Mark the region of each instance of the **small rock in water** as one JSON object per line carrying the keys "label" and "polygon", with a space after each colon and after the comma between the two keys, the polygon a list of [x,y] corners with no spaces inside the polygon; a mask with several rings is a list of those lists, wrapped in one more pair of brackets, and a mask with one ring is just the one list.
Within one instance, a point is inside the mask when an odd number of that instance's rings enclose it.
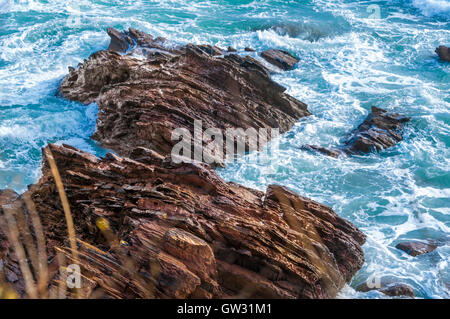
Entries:
{"label": "small rock in water", "polygon": [[236,52],[238,51],[234,48],[230,46],[229,46],[227,50],[227,52]]}
{"label": "small rock in water", "polygon": [[127,51],[129,47],[133,44],[133,42],[130,37],[123,33],[113,28],[109,28],[108,27],[107,32],[111,39],[110,46],[109,44],[108,50],[111,51],[119,52],[123,53]]}
{"label": "small rock in water", "polygon": [[343,153],[350,155],[364,154],[373,151],[378,151],[392,147],[403,140],[402,132],[404,124],[410,120],[408,117],[394,113],[390,113],[387,111],[373,106],[372,111],[362,124],[361,124],[352,132],[352,136],[337,150],[331,150],[323,147],[311,145],[306,145],[302,147],[304,149],[319,152],[332,157],[337,157]]}
{"label": "small rock in water", "polygon": [[294,68],[295,64],[299,62],[299,60],[286,51],[282,50],[272,49],[265,51],[261,53],[261,55],[265,60],[274,65],[284,70],[290,70]]}
{"label": "small rock in water", "polygon": [[400,283],[395,283],[387,286],[383,288],[379,289],[379,291],[386,295],[391,296],[404,296],[415,297],[414,291],[413,291],[412,287],[406,284]]}
{"label": "small rock in water", "polygon": [[324,154],[331,157],[338,158],[342,153],[341,151],[337,150],[328,149],[323,147],[311,145],[305,145],[301,147],[301,149],[310,151],[317,152]]}
{"label": "small rock in water", "polygon": [[256,50],[252,48],[248,47],[245,47],[244,51],[245,50],[247,52],[256,52]]}
{"label": "small rock in water", "polygon": [[450,62],[450,47],[443,46],[439,46],[436,50],[435,52],[439,55],[440,59]]}
{"label": "small rock in water", "polygon": [[396,245],[396,248],[402,250],[408,254],[412,256],[418,256],[424,254],[429,253],[435,250],[438,246],[435,244],[427,242],[415,241],[408,241],[406,242],[402,242]]}

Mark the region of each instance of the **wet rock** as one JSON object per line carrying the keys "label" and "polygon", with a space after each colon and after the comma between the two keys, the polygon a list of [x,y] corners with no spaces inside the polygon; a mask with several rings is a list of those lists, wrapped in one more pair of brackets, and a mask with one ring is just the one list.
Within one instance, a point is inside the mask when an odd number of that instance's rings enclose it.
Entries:
{"label": "wet rock", "polygon": [[406,284],[398,283],[394,283],[380,289],[379,291],[389,296],[402,296],[415,297],[415,295],[412,287]]}
{"label": "wet rock", "polygon": [[418,256],[424,254],[429,253],[435,250],[438,246],[437,244],[429,242],[415,241],[406,241],[400,243],[395,246],[396,248],[401,250],[412,256]]}
{"label": "wet rock", "polygon": [[124,34],[113,28],[109,28],[108,27],[107,32],[111,39],[108,49],[110,51],[120,52],[125,53],[128,49],[129,47],[133,45],[133,41],[128,35]]}
{"label": "wet rock", "polygon": [[353,154],[367,153],[373,151],[378,151],[389,148],[395,145],[403,139],[402,134],[404,123],[409,122],[410,118],[394,113],[390,113],[387,111],[373,106],[371,113],[359,127],[353,132],[352,136],[345,144],[344,150],[348,153]]}
{"label": "wet rock", "polygon": [[323,147],[311,145],[303,145],[301,149],[314,152],[318,152],[331,157],[338,158],[342,153],[342,151],[329,149]]}
{"label": "wet rock", "polygon": [[[93,54],[77,69],[73,71],[62,81],[59,90],[63,97],[85,103],[98,102],[99,114],[96,131],[93,137],[106,147],[127,156],[132,149],[140,146],[154,150],[160,154],[167,155],[178,141],[172,141],[171,136],[174,128],[187,129],[193,137],[194,120],[202,120],[203,130],[210,128],[218,128],[223,131],[230,128],[256,129],[265,128],[278,128],[281,133],[290,129],[299,118],[310,115],[305,104],[284,93],[285,89],[271,79],[268,70],[254,58],[230,54],[222,57],[223,52],[218,48],[206,45],[189,45],[174,48],[168,44],[166,49],[150,36],[136,30],[131,30],[123,33],[139,45],[125,55],[109,51],[100,51]],[[147,60],[137,59],[133,55],[136,50],[142,53],[142,47],[149,51]],[[215,158],[215,154],[209,154],[210,158]]]}
{"label": "wet rock", "polygon": [[243,49],[247,52],[256,52],[256,50],[252,48],[248,47],[246,47]]}
{"label": "wet rock", "polygon": [[[170,152],[173,146],[171,134],[174,128],[184,128],[192,133],[194,119],[202,120],[204,128],[279,128],[281,132],[288,130],[299,118],[309,115],[306,105],[284,93],[285,89],[270,79],[269,71],[255,59],[234,54],[218,55],[220,48],[191,44],[179,47],[131,28],[121,35],[110,29],[113,50],[96,52],[62,81],[60,91],[64,97],[85,103],[97,102],[100,110],[95,138],[118,154],[108,154],[100,158],[67,145],[50,145],[43,150],[42,178],[22,195],[1,193],[0,202],[19,208],[29,215],[33,210],[40,216],[46,239],[51,293],[58,290],[58,282],[62,280],[56,252],[60,253],[67,264],[78,263],[83,273],[81,294],[88,298],[254,298],[332,298],[365,262],[361,246],[365,241],[365,235],[349,222],[339,217],[331,208],[303,197],[283,187],[272,185],[262,192],[224,181],[208,165],[192,163],[175,163]],[[61,201],[48,161],[52,157],[57,164],[73,216],[79,256],[76,260],[68,246],[68,235]],[[1,262],[16,274],[19,280],[12,284],[22,296],[24,288],[16,257],[0,228]],[[128,47],[125,55],[113,51],[125,49],[129,37],[134,45]],[[31,198],[33,206],[25,205],[25,198]],[[7,209],[4,204],[0,209],[0,215]]]}
{"label": "wet rock", "polygon": [[375,290],[379,291],[384,294],[390,296],[402,296],[415,297],[414,291],[412,287],[406,284],[402,283],[381,280],[379,287],[370,286],[366,283],[359,285],[356,289],[357,291],[364,292]]}
{"label": "wet rock", "polygon": [[230,46],[227,48],[227,52],[230,52],[228,53],[232,52],[236,52],[238,51],[234,48]]}
{"label": "wet rock", "polygon": [[224,54],[224,51],[220,48],[216,46],[206,45],[198,45],[197,47],[204,51],[206,53],[213,56],[219,56]]}
{"label": "wet rock", "polygon": [[265,60],[274,65],[282,69],[283,70],[289,70],[293,69],[295,65],[300,61],[288,52],[283,50],[270,49],[261,53],[261,55]]}
{"label": "wet rock", "polygon": [[[329,298],[334,296],[362,265],[364,261],[362,247],[366,237],[350,223],[339,217],[331,208],[300,196],[283,187],[270,185],[265,193],[222,180],[214,171],[197,164],[176,164],[166,160],[158,161],[156,154],[148,164],[112,154],[100,159],[70,146],[49,145],[44,151],[43,177],[20,198],[15,198],[14,202],[22,201],[23,196],[30,196],[41,219],[47,238],[49,258],[54,257],[56,247],[64,254],[67,262],[72,263],[70,250],[67,246],[67,230],[57,189],[45,157],[50,149],[58,166],[71,208],[79,244],[80,262],[87,287],[84,291],[85,297],[142,298],[187,298],[191,297],[214,298],[238,297],[307,298]],[[144,150],[131,151],[137,158],[143,154]],[[98,228],[98,219],[107,219]],[[59,275],[54,273],[51,280],[57,280]],[[57,287],[57,281],[52,281],[51,287]]]}
{"label": "wet rock", "polygon": [[361,124],[351,133],[351,137],[341,146],[336,149],[328,149],[318,146],[308,145],[304,146],[304,149],[319,152],[332,157],[337,157],[341,154],[353,155],[364,154],[374,151],[380,151],[394,146],[398,143],[403,140],[402,132],[405,123],[411,120],[407,117],[394,113],[390,113],[387,111],[373,106],[372,111],[362,124]]}
{"label": "wet rock", "polygon": [[445,46],[439,46],[436,50],[435,52],[439,55],[440,59],[450,62],[450,48]]}

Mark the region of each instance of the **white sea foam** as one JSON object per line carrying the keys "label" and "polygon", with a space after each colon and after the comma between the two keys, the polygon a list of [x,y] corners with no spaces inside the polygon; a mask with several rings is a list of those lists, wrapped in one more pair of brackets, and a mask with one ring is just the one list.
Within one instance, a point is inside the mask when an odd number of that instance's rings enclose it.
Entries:
{"label": "white sea foam", "polygon": [[437,15],[441,15],[450,16],[450,1],[446,0],[412,0],[412,4],[417,8],[418,8],[426,15],[430,16]]}

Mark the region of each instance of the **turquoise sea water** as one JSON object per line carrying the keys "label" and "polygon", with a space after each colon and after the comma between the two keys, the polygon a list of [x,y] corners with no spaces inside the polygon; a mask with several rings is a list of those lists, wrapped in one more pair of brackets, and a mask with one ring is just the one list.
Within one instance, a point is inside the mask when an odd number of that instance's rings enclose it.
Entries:
{"label": "turquoise sea water", "polygon": [[[286,49],[296,54],[302,60],[294,70],[277,74],[273,78],[288,88],[290,94],[307,103],[314,115],[299,122],[292,130],[281,137],[278,150],[268,157],[269,165],[261,165],[254,159],[261,155],[251,153],[218,172],[223,178],[263,190],[270,183],[286,185],[301,194],[329,205],[341,216],[351,221],[369,236],[364,248],[367,263],[339,297],[376,298],[385,297],[376,292],[358,293],[352,288],[372,277],[389,277],[412,285],[417,296],[425,298],[450,298],[450,246],[442,246],[432,253],[413,258],[394,248],[397,242],[404,239],[430,239],[448,241],[450,233],[450,65],[437,59],[433,49],[440,44],[450,45],[450,0],[393,0],[389,1],[261,0],[204,0],[130,1],[0,0],[0,188],[12,188],[20,192],[38,179],[40,174],[41,148],[50,142],[65,142],[102,156],[106,152],[88,137],[94,132],[97,108],[94,104],[87,107],[58,98],[55,94],[58,83],[67,72],[67,66],[75,66],[94,51],[106,48],[109,41],[104,29],[111,26],[121,29],[132,27],[179,42],[213,43],[223,47],[230,45],[240,50],[247,46],[260,50],[272,47]],[[299,147],[304,144],[335,146],[366,117],[372,105],[411,116],[412,120],[406,129],[405,140],[395,147],[381,153],[360,157],[335,159],[300,151]]]}

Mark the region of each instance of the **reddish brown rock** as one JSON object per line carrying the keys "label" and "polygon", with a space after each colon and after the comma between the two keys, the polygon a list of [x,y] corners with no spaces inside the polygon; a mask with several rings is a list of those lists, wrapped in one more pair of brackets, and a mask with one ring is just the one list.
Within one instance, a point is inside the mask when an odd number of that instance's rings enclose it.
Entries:
{"label": "reddish brown rock", "polygon": [[[86,103],[97,102],[99,106],[97,130],[93,137],[104,146],[124,155],[128,155],[133,148],[142,146],[166,155],[178,141],[171,141],[172,131],[176,128],[185,128],[193,134],[194,120],[202,120],[203,129],[218,128],[224,131],[228,128],[268,128],[279,128],[280,132],[286,132],[299,118],[310,115],[305,104],[284,93],[285,89],[272,80],[266,68],[253,58],[233,54],[218,56],[223,53],[219,48],[206,45],[190,45],[174,48],[168,45],[166,49],[150,36],[133,29],[123,34],[135,41],[139,46],[124,55],[109,51],[100,51],[90,56],[78,69],[74,69],[61,83],[59,90],[64,97]],[[143,48],[147,49],[147,59],[140,59],[132,53]],[[117,34],[111,41],[116,42]]]}
{"label": "reddish brown rock", "polygon": [[362,124],[353,132],[353,136],[345,143],[345,152],[352,154],[367,153],[373,151],[378,151],[389,148],[395,145],[403,139],[402,134],[404,123],[409,122],[410,118],[394,113],[390,113],[382,109],[373,106],[372,111]]}
{"label": "reddish brown rock", "polygon": [[[186,298],[190,297],[209,298],[239,297],[294,298],[334,298],[338,291],[364,263],[362,247],[366,237],[351,224],[338,216],[328,207],[300,196],[280,186],[270,185],[265,193],[224,181],[213,171],[203,166],[194,164],[174,164],[154,154],[148,163],[111,155],[101,159],[71,147],[51,145],[47,148],[52,152],[59,169],[72,211],[79,247],[84,286],[83,297],[144,298]],[[52,175],[44,158],[43,177],[24,194],[32,198],[45,230],[50,258],[54,258],[56,246],[65,254],[68,263],[72,261],[67,239],[67,230],[60,201]],[[17,203],[22,201],[13,194],[7,201]],[[140,157],[145,151],[141,149],[130,153]],[[59,274],[54,274],[51,279],[56,280]]]}
{"label": "reddish brown rock", "polygon": [[396,279],[389,279],[381,278],[378,288],[374,285],[369,286],[366,282],[360,285],[356,288],[357,291],[366,292],[376,290],[388,296],[392,296],[392,297],[396,296],[401,297],[401,296],[412,297],[416,297],[413,289],[410,285],[394,281]]}
{"label": "reddish brown rock", "polygon": [[438,246],[437,244],[428,242],[416,241],[405,241],[407,242],[402,242],[396,245],[396,248],[401,250],[412,256],[418,256],[424,254],[429,253],[435,250]]}
{"label": "reddish brown rock", "polygon": [[410,121],[408,117],[395,113],[390,113],[382,109],[373,106],[372,111],[362,124],[361,124],[351,133],[351,137],[344,143],[344,145],[336,149],[328,149],[320,146],[308,145],[303,146],[304,149],[312,151],[316,151],[329,156],[338,157],[342,154],[354,155],[365,154],[374,151],[380,151],[394,146],[404,139],[402,135],[404,124]]}
{"label": "reddish brown rock", "polygon": [[329,149],[323,147],[312,145],[305,145],[301,147],[303,148],[301,149],[314,152],[318,152],[331,157],[338,158],[342,153],[342,151]]}
{"label": "reddish brown rock", "polygon": [[293,69],[295,65],[299,62],[299,59],[298,59],[293,56],[288,52],[283,50],[270,49],[265,51],[261,53],[261,56],[267,61],[283,70],[289,70]]}
{"label": "reddish brown rock", "polygon": [[439,46],[436,50],[436,52],[439,56],[439,58],[445,61],[446,61],[450,62],[450,48],[445,46]]}
{"label": "reddish brown rock", "polygon": [[384,294],[390,296],[402,296],[415,297],[414,291],[410,285],[400,283],[396,283],[387,286],[379,290]]}

